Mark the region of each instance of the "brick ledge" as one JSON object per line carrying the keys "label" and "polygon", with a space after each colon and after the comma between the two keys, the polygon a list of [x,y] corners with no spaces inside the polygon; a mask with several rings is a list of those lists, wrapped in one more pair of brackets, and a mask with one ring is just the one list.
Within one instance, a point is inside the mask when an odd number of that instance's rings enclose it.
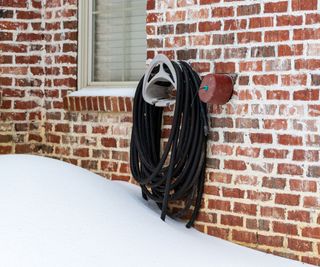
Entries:
{"label": "brick ledge", "polygon": [[108,112],[132,112],[133,101],[133,97],[115,96],[76,96],[68,95],[63,98],[63,105],[65,110],[72,111],[76,111],[80,112],[85,111]]}

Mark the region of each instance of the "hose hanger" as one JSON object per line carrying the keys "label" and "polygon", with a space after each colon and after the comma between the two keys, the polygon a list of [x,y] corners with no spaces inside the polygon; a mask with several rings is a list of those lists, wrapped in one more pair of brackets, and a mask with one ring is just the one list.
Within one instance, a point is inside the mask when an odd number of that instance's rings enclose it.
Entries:
{"label": "hose hanger", "polygon": [[159,107],[163,107],[173,105],[175,102],[175,96],[173,95],[173,91],[177,86],[177,75],[174,67],[172,63],[166,56],[162,54],[158,54],[152,61],[149,66],[145,74],[143,82],[143,90],[142,92],[144,100],[148,103]]}
{"label": "hose hanger", "polygon": [[[154,200],[161,210],[161,217],[164,221],[167,215],[175,217],[188,217],[187,227],[192,227],[201,206],[205,175],[206,159],[206,145],[208,130],[207,111],[206,104],[201,102],[198,95],[201,79],[188,63],[181,61],[177,62],[171,61],[163,55],[158,55],[151,63],[144,76],[140,81],[135,93],[133,109],[133,125],[130,149],[130,166],[133,177],[140,184],[143,198]],[[163,149],[161,145],[162,121],[163,108],[175,103],[170,133]],[[183,201],[184,207],[179,210],[169,210],[169,204],[177,201]]]}

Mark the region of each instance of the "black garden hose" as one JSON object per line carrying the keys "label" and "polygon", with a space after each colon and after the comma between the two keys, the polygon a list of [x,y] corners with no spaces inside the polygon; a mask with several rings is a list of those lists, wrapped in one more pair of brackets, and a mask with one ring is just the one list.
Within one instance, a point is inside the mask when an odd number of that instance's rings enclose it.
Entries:
{"label": "black garden hose", "polygon": [[[206,104],[202,103],[198,96],[198,91],[201,81],[196,72],[185,62],[180,61],[179,63],[172,62],[177,75],[176,101],[172,125],[169,137],[161,156],[160,146],[162,119],[163,108],[148,104],[142,97],[143,77],[140,81],[135,94],[133,110],[133,127],[131,140],[130,157],[130,165],[133,177],[141,185],[143,198],[154,200],[162,211],[161,218],[165,220],[166,215],[177,217],[184,216],[191,211],[193,205],[193,210],[187,224],[188,228],[192,226],[196,218],[201,205],[205,175],[206,159],[206,144],[208,131],[207,112]],[[184,201],[184,207],[182,210],[170,213],[168,210],[168,204],[180,200]]]}

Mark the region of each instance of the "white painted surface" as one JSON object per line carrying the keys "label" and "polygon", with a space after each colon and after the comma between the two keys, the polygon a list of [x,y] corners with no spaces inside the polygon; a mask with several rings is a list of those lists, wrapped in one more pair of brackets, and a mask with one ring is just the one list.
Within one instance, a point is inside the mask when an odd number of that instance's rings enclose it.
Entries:
{"label": "white painted surface", "polygon": [[195,230],[186,229],[182,223],[167,219],[165,223],[160,220],[158,209],[142,199],[138,187],[126,183],[109,181],[78,167],[59,161],[42,157],[22,155],[0,156],[0,266],[11,267],[112,267],[121,266],[125,267],[164,266],[185,267],[192,266],[243,267],[270,266],[289,267],[304,266],[301,263],[270,255],[246,248],[212,237],[200,233]]}

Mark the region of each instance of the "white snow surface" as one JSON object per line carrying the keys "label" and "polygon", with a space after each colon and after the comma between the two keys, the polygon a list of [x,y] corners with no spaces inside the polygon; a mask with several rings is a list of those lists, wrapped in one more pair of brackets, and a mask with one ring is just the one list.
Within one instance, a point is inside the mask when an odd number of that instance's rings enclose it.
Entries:
{"label": "white snow surface", "polygon": [[167,218],[165,222],[161,221],[158,209],[149,202],[142,200],[139,187],[122,182],[112,182],[81,168],[56,160],[42,157],[26,155],[2,155],[0,161],[0,266],[9,267],[127,267],[152,267],[157,266],[166,267],[207,267],[254,267],[275,266],[284,267],[307,266],[302,263],[263,253],[203,234],[193,229],[186,229],[183,223]]}
{"label": "white snow surface", "polygon": [[69,96],[117,96],[130,97],[134,97],[135,93],[135,88],[90,88],[88,89],[83,89],[70,93]]}

